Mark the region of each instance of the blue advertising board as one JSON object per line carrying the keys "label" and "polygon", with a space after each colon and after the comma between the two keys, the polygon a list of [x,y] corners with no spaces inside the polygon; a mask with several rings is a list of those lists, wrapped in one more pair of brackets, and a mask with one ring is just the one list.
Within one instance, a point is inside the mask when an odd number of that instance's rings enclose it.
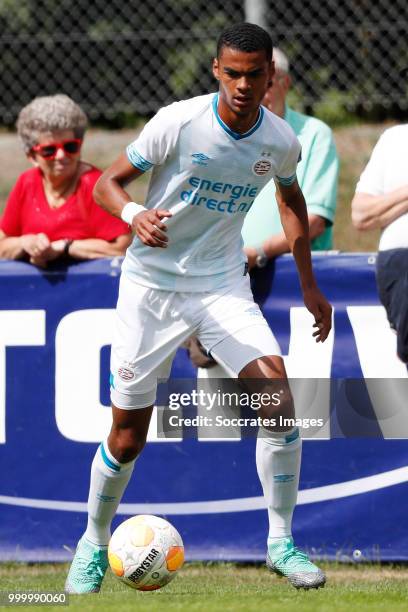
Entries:
{"label": "blue advertising board", "polygon": [[[395,338],[387,325],[385,313],[378,301],[375,284],[375,257],[367,254],[314,255],[314,266],[320,286],[334,306],[333,333],[323,346],[312,341],[310,314],[304,309],[292,256],[281,257],[270,267],[266,276],[254,279],[254,292],[281,346],[289,376],[298,383],[294,394],[300,405],[305,396],[317,398],[324,425],[304,441],[300,490],[294,518],[294,534],[297,544],[320,558],[334,559],[407,560],[406,509],[408,498],[408,427],[405,422],[407,369],[396,357]],[[37,561],[69,559],[84,529],[90,465],[99,441],[106,436],[110,425],[108,377],[112,322],[118,287],[120,259],[82,263],[65,269],[41,271],[25,263],[1,261],[0,269],[0,559]],[[255,437],[225,441],[196,438],[159,439],[153,420],[148,443],[139,460],[114,525],[130,515],[142,513],[162,514],[175,524],[184,539],[188,559],[263,560],[265,553],[267,516],[255,465]],[[197,373],[181,348],[173,363],[172,378],[196,379]],[[319,380],[325,383],[320,395]]]}

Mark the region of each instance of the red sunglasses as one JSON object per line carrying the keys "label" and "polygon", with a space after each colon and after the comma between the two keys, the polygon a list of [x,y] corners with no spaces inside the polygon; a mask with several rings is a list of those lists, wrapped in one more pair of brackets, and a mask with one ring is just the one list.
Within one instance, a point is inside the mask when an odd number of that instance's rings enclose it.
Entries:
{"label": "red sunglasses", "polygon": [[31,148],[32,152],[39,153],[44,159],[54,159],[56,156],[59,149],[63,149],[64,153],[68,155],[74,155],[79,152],[82,145],[82,139],[70,139],[60,142],[55,142],[41,145],[39,144]]}

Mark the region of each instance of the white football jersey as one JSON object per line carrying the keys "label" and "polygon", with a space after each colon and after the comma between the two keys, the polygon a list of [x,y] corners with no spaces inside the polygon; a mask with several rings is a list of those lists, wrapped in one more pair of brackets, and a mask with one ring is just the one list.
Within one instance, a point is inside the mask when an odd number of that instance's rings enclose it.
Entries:
{"label": "white football jersey", "polygon": [[144,246],[136,236],[127,252],[123,265],[123,272],[130,279],[149,287],[171,291],[211,291],[234,284],[245,272],[246,259],[242,247],[241,229],[245,215],[250,209],[255,198],[267,182],[273,178],[284,184],[292,184],[296,178],[296,168],[300,155],[300,145],[293,131],[286,122],[261,106],[256,124],[246,133],[240,134],[231,130],[218,115],[218,94],[211,94],[172,104],[163,108],[146,125],[138,138],[126,148],[128,159],[136,167],[144,171],[153,170],[145,206],[150,209],[166,209],[172,213],[172,217],[164,221],[168,227],[168,247],[164,249]]}

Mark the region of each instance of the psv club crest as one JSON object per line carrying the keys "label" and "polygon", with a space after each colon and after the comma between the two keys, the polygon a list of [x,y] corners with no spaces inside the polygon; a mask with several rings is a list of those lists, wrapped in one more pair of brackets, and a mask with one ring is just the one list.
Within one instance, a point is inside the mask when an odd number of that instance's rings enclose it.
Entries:
{"label": "psv club crest", "polygon": [[272,162],[267,159],[259,159],[254,163],[252,167],[252,171],[255,175],[259,176],[263,176],[268,173],[271,169],[272,167]]}

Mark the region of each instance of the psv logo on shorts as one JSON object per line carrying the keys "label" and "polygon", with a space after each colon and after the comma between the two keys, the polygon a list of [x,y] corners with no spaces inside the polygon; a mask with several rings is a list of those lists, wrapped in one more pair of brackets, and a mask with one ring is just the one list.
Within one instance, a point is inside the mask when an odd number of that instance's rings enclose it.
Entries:
{"label": "psv logo on shorts", "polygon": [[259,176],[263,176],[269,172],[271,170],[272,166],[271,162],[267,159],[259,159],[254,163],[252,167],[252,171],[255,175]]}
{"label": "psv logo on shorts", "polygon": [[128,368],[124,367],[120,367],[118,371],[118,374],[121,379],[125,381],[129,381],[134,379],[135,375],[133,371]]}

